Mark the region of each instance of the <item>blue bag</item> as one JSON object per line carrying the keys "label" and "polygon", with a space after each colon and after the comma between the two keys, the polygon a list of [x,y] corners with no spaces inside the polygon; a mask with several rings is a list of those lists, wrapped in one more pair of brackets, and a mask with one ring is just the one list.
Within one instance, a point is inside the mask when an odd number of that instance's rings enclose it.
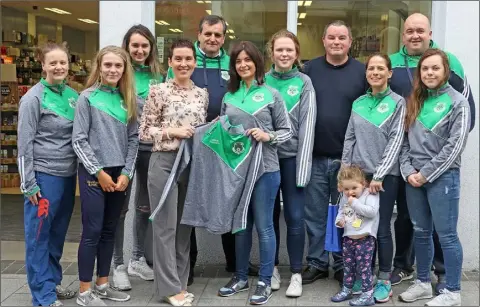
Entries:
{"label": "blue bag", "polygon": [[331,252],[342,252],[342,241],[343,229],[339,228],[335,225],[335,221],[338,213],[340,199],[341,201],[342,194],[340,194],[338,199],[335,204],[330,203],[328,207],[327,227],[326,232],[324,250]]}

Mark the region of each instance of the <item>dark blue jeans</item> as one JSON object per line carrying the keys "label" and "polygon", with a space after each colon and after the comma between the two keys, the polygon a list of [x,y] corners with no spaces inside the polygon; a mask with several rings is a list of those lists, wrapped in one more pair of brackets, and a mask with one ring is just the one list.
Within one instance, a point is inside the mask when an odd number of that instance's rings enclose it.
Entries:
{"label": "dark blue jeans", "polygon": [[236,275],[241,280],[248,280],[248,275],[249,262],[252,243],[252,232],[254,222],[258,233],[260,260],[259,281],[263,281],[266,285],[270,285],[274,267],[276,245],[276,241],[273,226],[273,212],[275,199],[280,185],[280,171],[264,173],[256,183],[254,188],[247,215],[247,224],[246,229],[240,232],[236,233],[235,243],[236,257]]}
{"label": "dark blue jeans", "polygon": [[53,303],[57,298],[55,289],[56,285],[60,285],[62,280],[62,268],[60,262],[63,253],[63,249],[66,235],[74,207],[76,183],[76,176],[66,177],[55,176],[40,172],[36,172],[35,176],[43,199],[48,200],[49,204],[44,213],[39,205],[33,205],[25,196],[24,207],[25,245],[26,257],[26,268],[28,284],[32,295],[32,304],[35,306],[47,306]]}
{"label": "dark blue jeans", "polygon": [[[399,181],[404,180],[397,176],[386,175],[382,184],[384,191],[380,191],[379,225],[377,233],[377,243],[373,259],[372,269],[375,269],[375,258],[378,251],[379,271],[378,279],[389,280],[391,275],[394,249],[391,228],[391,220],[396,199],[397,198]],[[370,181],[372,175],[366,176]]]}
{"label": "dark blue jeans", "polygon": [[[78,250],[78,262],[79,280],[82,282],[91,282],[95,264],[95,260],[97,260],[97,277],[109,277],[110,267],[113,254],[115,235],[116,229],[125,200],[127,191],[103,192],[96,176],[89,174],[81,163],[78,172],[81,205],[82,223],[83,228],[80,242]],[[116,182],[121,173],[122,167],[103,168],[106,173],[110,175],[113,181]]]}
{"label": "dark blue jeans", "polygon": [[459,211],[460,187],[460,173],[459,169],[449,169],[432,183],[427,183],[419,188],[412,187],[409,183],[406,187],[406,194],[408,207],[414,228],[415,237],[414,242],[416,251],[422,251],[416,253],[417,267],[417,278],[423,282],[430,282],[430,272],[434,253],[433,236],[434,225],[437,232],[442,249],[445,261],[446,281],[446,288],[450,291],[459,291],[461,288],[461,280],[463,257],[463,253],[462,246],[459,240],[457,230],[457,226]]}
{"label": "dark blue jeans", "polygon": [[[324,250],[329,202],[337,202],[339,195],[337,185],[337,176],[340,165],[338,159],[323,157],[313,157],[311,178],[309,184],[306,189],[305,216],[305,222],[309,244],[308,253],[306,259],[309,265],[321,270],[328,270],[329,264],[329,252]],[[333,270],[336,272],[343,269],[343,259],[341,253],[333,253]]]}
{"label": "dark blue jeans", "polygon": [[[296,157],[279,159],[280,165],[281,182],[280,186],[282,193],[283,201],[284,215],[287,227],[287,247],[290,263],[290,269],[292,273],[301,273],[305,238],[305,224],[304,217],[305,195],[305,189],[297,187],[296,182]],[[275,265],[279,265],[279,254],[280,236],[279,221],[281,208],[280,203],[280,190],[275,200],[274,219],[274,227],[277,245],[276,246]]]}

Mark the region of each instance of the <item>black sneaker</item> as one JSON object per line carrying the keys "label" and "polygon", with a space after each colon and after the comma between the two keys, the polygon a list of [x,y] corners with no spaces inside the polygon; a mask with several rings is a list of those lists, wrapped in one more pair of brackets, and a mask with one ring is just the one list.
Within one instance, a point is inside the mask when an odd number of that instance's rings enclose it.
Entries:
{"label": "black sneaker", "polygon": [[243,281],[239,280],[235,275],[227,284],[218,291],[218,296],[224,297],[228,297],[240,292],[246,291],[249,289],[248,280],[247,281]]}
{"label": "black sneaker", "polygon": [[326,271],[320,270],[312,266],[308,266],[302,274],[302,284],[309,284],[319,279],[323,279],[328,278],[329,274],[328,270]]}
{"label": "black sneaker", "polygon": [[270,286],[268,286],[263,282],[259,281],[257,284],[256,290],[250,299],[250,304],[253,305],[262,305],[268,302],[269,299],[272,295],[272,290]]}
{"label": "black sneaker", "polygon": [[395,268],[391,275],[390,280],[392,286],[400,284],[403,281],[407,280],[411,280],[413,277],[413,272],[409,272],[405,270],[397,268]]}

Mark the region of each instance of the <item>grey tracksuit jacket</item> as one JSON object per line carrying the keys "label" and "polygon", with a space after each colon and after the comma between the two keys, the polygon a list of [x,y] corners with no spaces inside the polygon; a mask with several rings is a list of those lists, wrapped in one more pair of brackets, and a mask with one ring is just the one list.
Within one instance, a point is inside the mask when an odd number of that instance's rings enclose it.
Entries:
{"label": "grey tracksuit jacket", "polygon": [[221,109],[221,115],[227,115],[232,125],[242,125],[245,130],[253,128],[259,128],[268,133],[272,134],[273,140],[263,144],[263,156],[265,168],[265,172],[273,172],[279,170],[279,163],[277,151],[277,145],[289,140],[292,136],[292,132],[291,125],[286,107],[282,97],[278,91],[267,85],[260,85],[252,84],[248,90],[242,80],[239,90],[234,93],[227,92],[224,97]]}
{"label": "grey tracksuit jacket", "polygon": [[118,90],[109,88],[104,86],[94,87],[84,90],[78,98],[73,129],[73,147],[80,161],[91,175],[97,175],[100,170],[107,167],[123,167],[122,174],[126,175],[131,179],[134,173],[134,168],[138,150],[138,124],[136,118],[127,121],[122,99]]}
{"label": "grey tracksuit jacket", "polygon": [[309,77],[295,68],[283,73],[275,71],[274,67],[265,76],[266,84],[278,90],[282,96],[287,108],[292,130],[292,137],[287,141],[278,145],[278,155],[280,159],[285,158],[296,157],[296,181],[297,187],[304,187],[308,184],[311,174],[313,144],[314,138],[316,118],[316,102],[315,91]]}
{"label": "grey tracksuit jacket", "polygon": [[380,181],[387,175],[400,176],[398,159],[402,144],[404,135],[405,99],[388,88],[383,92],[372,96],[371,89],[364,95],[355,100],[352,106],[352,112],[346,132],[342,157],[342,162],[348,165],[352,164],[360,166],[366,174],[372,174],[374,179]]}
{"label": "grey tracksuit jacket", "polygon": [[63,84],[59,85],[50,85],[43,79],[25,94],[20,101],[18,124],[18,157],[17,161],[21,182],[21,191],[29,197],[39,191],[35,176],[35,171],[47,173],[55,176],[66,177],[75,175],[77,170],[77,159],[72,146],[72,138],[73,121],[75,105],[78,95],[75,90]]}
{"label": "grey tracksuit jacket", "polygon": [[430,90],[428,97],[424,102],[423,106],[416,120],[408,130],[404,140],[400,156],[400,164],[402,177],[407,180],[408,176],[419,171],[426,178],[427,182],[433,182],[447,170],[453,168],[460,168],[461,164],[461,155],[466,145],[470,126],[470,108],[467,99],[460,93],[455,90],[447,83],[439,89],[434,91]]}
{"label": "grey tracksuit jacket", "polygon": [[264,163],[262,157],[262,143],[256,141],[250,136],[245,136],[245,129],[241,126],[232,126],[226,116],[222,116],[219,120],[196,128],[193,138],[182,140],[176,159],[164,190],[158,207],[160,208],[170,192],[174,182],[176,182],[184,170],[189,169],[189,177],[186,198],[181,223],[192,226],[205,228],[213,234],[222,234],[228,232],[237,232],[246,228],[248,210],[252,193],[256,182],[264,174]]}

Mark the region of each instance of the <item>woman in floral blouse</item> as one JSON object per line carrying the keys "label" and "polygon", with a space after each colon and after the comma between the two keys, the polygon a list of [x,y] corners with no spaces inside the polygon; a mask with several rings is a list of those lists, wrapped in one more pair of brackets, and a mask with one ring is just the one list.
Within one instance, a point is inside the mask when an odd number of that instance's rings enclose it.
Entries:
{"label": "woman in floral blouse", "polygon": [[[141,141],[153,141],[153,145],[148,174],[148,187],[151,210],[153,211],[158,204],[163,190],[173,165],[181,139],[193,137],[195,126],[205,123],[206,119],[208,102],[208,92],[194,85],[190,78],[196,64],[196,57],[193,42],[181,38],[172,44],[168,61],[174,74],[173,78],[164,83],[152,86],[144,107],[139,133]],[[179,177],[177,185],[171,192],[152,223],[153,229],[154,242],[153,246],[154,282],[157,296],[173,306],[191,306],[193,299],[193,294],[186,292],[189,272],[189,255],[191,227],[179,224],[184,205],[188,176]]]}

